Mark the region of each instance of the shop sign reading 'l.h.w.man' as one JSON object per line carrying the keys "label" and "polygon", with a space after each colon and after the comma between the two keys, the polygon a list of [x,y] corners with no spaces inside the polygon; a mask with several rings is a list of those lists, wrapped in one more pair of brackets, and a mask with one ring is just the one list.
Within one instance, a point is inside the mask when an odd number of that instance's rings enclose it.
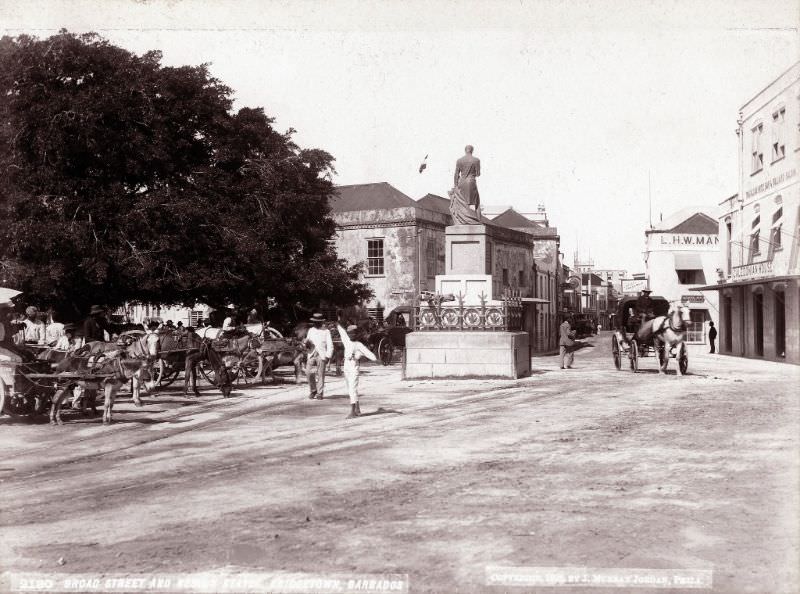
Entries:
{"label": "shop sign reading 'l.h.w.man'", "polygon": [[695,234],[671,234],[665,233],[660,235],[660,245],[677,245],[708,246],[715,246],[719,244],[719,239],[718,235]]}

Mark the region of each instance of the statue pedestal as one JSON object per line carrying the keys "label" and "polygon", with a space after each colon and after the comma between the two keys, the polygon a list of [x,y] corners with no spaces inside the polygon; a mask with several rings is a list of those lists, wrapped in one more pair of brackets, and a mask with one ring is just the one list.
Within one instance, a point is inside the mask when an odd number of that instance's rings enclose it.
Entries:
{"label": "statue pedestal", "polygon": [[503,295],[509,287],[520,297],[528,296],[532,282],[529,277],[533,262],[533,240],[529,234],[487,224],[453,225],[446,228],[445,275],[436,275],[436,292],[443,295],[452,294],[457,300],[442,303],[440,307],[431,307],[424,302],[420,304],[414,332],[406,336],[404,379],[437,378],[466,378],[479,377],[516,379],[530,374],[531,366],[529,332],[523,331],[529,318],[519,297],[503,302]]}
{"label": "statue pedestal", "polygon": [[527,332],[494,332],[450,331],[436,332],[416,331],[407,335],[403,369],[404,379],[459,378],[500,378],[515,379],[529,375],[531,370],[529,344],[529,336]]}

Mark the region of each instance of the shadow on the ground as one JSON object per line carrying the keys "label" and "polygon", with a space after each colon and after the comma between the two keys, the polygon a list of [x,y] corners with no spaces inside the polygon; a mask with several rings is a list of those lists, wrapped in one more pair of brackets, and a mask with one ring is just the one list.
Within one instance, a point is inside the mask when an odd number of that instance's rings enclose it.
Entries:
{"label": "shadow on the ground", "polygon": [[371,412],[365,413],[361,413],[360,417],[372,416],[384,414],[404,414],[404,412],[393,409],[388,409],[381,407],[376,410]]}

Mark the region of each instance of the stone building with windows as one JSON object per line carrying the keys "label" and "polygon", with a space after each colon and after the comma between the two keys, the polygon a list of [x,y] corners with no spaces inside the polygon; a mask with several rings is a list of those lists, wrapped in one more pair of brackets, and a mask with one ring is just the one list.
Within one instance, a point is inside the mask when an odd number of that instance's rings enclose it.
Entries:
{"label": "stone building with windows", "polygon": [[382,310],[387,314],[396,307],[412,305],[421,290],[435,290],[435,275],[445,273],[445,228],[449,223],[449,215],[426,208],[387,183],[378,183],[338,186],[330,204],[337,231],[335,241],[337,253],[350,264],[363,263],[365,280],[374,292],[374,298],[365,306],[374,310]]}
{"label": "stone building with windows", "polygon": [[710,322],[718,323],[719,315],[717,296],[713,294],[704,294],[694,291],[715,278],[719,262],[719,242],[717,212],[713,207],[689,207],[670,215],[645,232],[646,239],[645,260],[647,284],[654,296],[661,296],[670,301],[682,302],[690,308],[691,322],[685,339],[690,343],[705,343]]}
{"label": "stone building with windows", "polygon": [[798,237],[800,233],[800,186],[798,174],[798,158],[800,154],[800,63],[799,61],[741,107],[737,133],[739,137],[739,192],[721,203],[722,212],[719,219],[721,264],[718,279],[708,279],[707,286],[698,288],[705,296],[718,295],[720,304],[719,345],[720,353],[800,364],[800,265],[798,261]]}
{"label": "stone building with windows", "polygon": [[[398,306],[413,306],[420,291],[436,291],[436,276],[459,272],[455,270],[445,270],[446,228],[452,221],[449,209],[449,199],[429,193],[416,202],[386,182],[379,183],[338,186],[331,202],[331,213],[337,228],[335,243],[338,254],[350,264],[364,263],[364,279],[375,293],[373,299],[365,305],[369,309],[383,311],[385,315]],[[560,301],[560,275],[559,238],[556,228],[535,222],[508,208],[493,220],[483,217],[483,223],[492,229],[492,235],[505,239],[491,248],[491,272],[493,293],[500,295],[508,288],[535,304],[535,314],[532,325],[531,348],[533,352],[547,352],[557,347],[558,310]]]}

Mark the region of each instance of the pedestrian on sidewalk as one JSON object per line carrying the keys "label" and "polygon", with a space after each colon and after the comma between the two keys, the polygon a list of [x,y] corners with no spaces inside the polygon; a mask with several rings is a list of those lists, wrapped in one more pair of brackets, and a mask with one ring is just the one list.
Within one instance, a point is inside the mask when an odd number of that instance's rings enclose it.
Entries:
{"label": "pedestrian on sidewalk", "polygon": [[333,343],[330,330],[323,328],[324,318],[321,313],[314,313],[310,319],[312,326],[307,332],[306,343],[310,346],[306,366],[306,372],[310,391],[309,398],[322,400],[324,396],[325,374],[328,360],[333,356]]}
{"label": "pedestrian on sidewalk", "polygon": [[360,365],[360,359],[364,357],[374,362],[378,358],[364,344],[356,340],[358,329],[355,325],[348,326],[347,331],[340,325],[336,325],[344,347],[344,361],[343,368],[345,381],[348,391],[350,401],[351,409],[347,419],[355,418],[361,415],[359,402],[358,389]]}
{"label": "pedestrian on sidewalk", "polygon": [[715,353],[715,341],[717,337],[717,331],[712,320],[709,324],[709,328],[708,335],[710,346],[710,353],[713,354]]}
{"label": "pedestrian on sidewalk", "polygon": [[568,319],[564,319],[559,328],[560,332],[559,347],[559,357],[560,369],[571,368],[574,359],[575,331],[571,329],[570,323]]}

